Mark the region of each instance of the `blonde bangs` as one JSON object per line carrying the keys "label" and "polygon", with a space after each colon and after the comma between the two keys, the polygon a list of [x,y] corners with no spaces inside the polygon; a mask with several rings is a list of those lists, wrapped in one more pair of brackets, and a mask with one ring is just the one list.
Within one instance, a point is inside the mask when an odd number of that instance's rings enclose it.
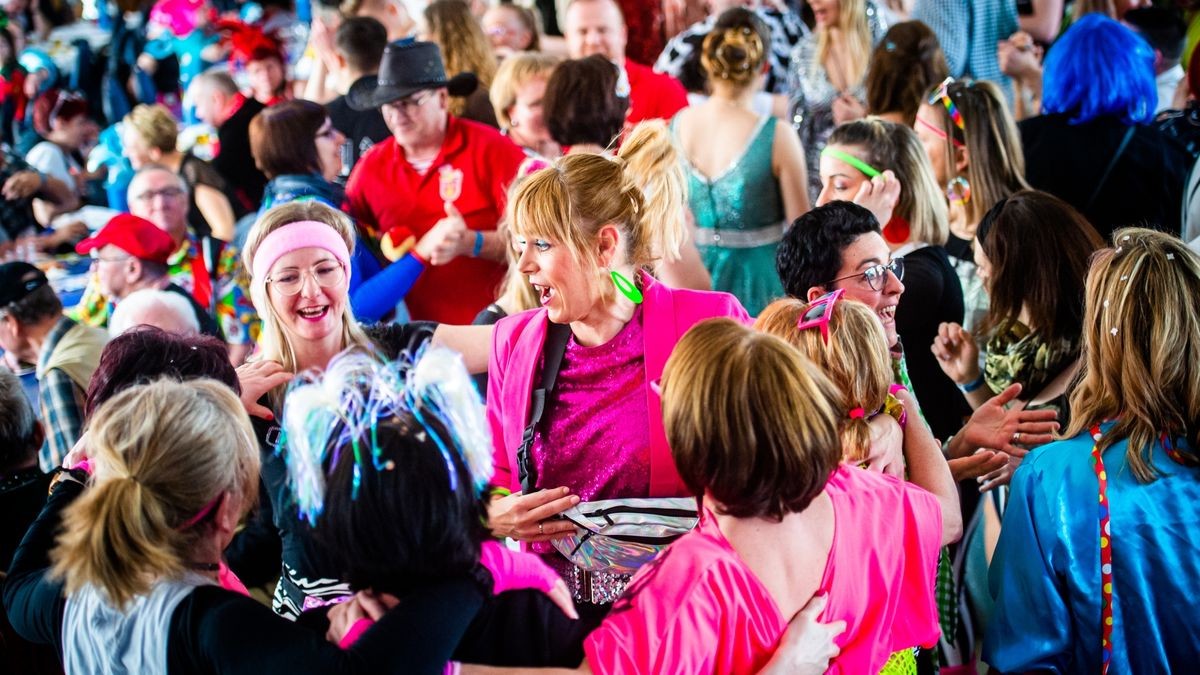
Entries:
{"label": "blonde bangs", "polygon": [[513,235],[527,240],[540,239],[565,245],[569,249],[576,260],[582,260],[586,242],[582,240],[580,228],[574,226],[570,205],[571,201],[568,187],[561,170],[556,167],[547,167],[536,172],[522,180],[508,204],[507,221]]}

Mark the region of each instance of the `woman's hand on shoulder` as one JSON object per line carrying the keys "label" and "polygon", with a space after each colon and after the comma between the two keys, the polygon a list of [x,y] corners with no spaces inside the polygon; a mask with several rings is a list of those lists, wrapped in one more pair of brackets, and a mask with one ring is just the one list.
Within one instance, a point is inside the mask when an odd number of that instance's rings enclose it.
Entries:
{"label": "woman's hand on shoulder", "polygon": [[506,496],[493,498],[488,507],[489,526],[494,536],[511,538],[516,540],[534,542],[563,538],[574,532],[575,526],[571,522],[552,518],[580,503],[579,496],[570,494],[570,488],[564,487],[551,489],[541,490],[528,495],[518,492]]}
{"label": "woman's hand on shoulder", "polygon": [[261,397],[276,387],[285,384],[293,379],[294,375],[286,371],[282,365],[275,361],[266,360],[245,363],[236,369],[241,388],[241,393],[240,397],[243,405],[249,415],[268,420],[274,420],[274,415],[272,411],[257,402]]}

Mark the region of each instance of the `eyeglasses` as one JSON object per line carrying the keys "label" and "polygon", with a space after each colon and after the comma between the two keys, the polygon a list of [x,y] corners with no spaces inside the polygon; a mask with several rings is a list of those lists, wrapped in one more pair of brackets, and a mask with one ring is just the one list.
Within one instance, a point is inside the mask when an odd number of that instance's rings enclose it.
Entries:
{"label": "eyeglasses", "polygon": [[819,328],[824,343],[828,345],[829,335],[829,324],[835,304],[845,294],[845,289],[837,289],[820,297],[812,302],[809,308],[797,323],[797,330],[802,331],[815,327]]}
{"label": "eyeglasses", "polygon": [[874,265],[854,274],[834,279],[830,283],[856,278],[861,278],[865,280],[873,291],[882,291],[887,284],[887,271],[892,272],[898,280],[903,280],[904,274],[904,257],[896,257],[886,264],[880,264]]}
{"label": "eyeglasses", "polygon": [[391,106],[409,115],[429,100],[434,93],[431,89],[424,92],[407,98],[400,99],[384,104],[386,106]]}
{"label": "eyeglasses", "polygon": [[964,143],[958,139],[950,137],[941,129],[918,115],[916,118],[916,122],[938,137],[943,140],[949,141],[956,147],[960,148],[964,147]]}
{"label": "eyeglasses", "polygon": [[148,203],[153,201],[156,197],[160,197],[171,200],[180,198],[184,194],[183,190],[177,187],[171,187],[158,190],[148,190],[133,196],[136,201]]}
{"label": "eyeglasses", "polygon": [[947,77],[929,97],[928,102],[931,105],[936,105],[940,102],[945,108],[950,118],[956,127],[961,131],[965,131],[965,126],[961,113],[952,99],[948,87],[956,82],[953,77]]}
{"label": "eyeglasses", "polygon": [[296,295],[303,289],[305,276],[311,276],[321,288],[329,288],[341,284],[345,278],[345,271],[341,263],[326,262],[308,270],[287,269],[274,276],[269,276],[265,283],[273,285],[276,290],[283,295],[290,296]]}
{"label": "eyeglasses", "polygon": [[131,259],[131,256],[110,256],[106,257],[101,255],[98,250],[93,249],[89,253],[92,263],[109,262],[120,262]]}

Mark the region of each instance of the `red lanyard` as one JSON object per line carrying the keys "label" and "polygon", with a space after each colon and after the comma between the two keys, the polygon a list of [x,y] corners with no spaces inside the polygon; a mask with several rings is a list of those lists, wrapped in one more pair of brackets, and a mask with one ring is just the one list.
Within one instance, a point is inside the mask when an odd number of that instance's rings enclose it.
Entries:
{"label": "red lanyard", "polygon": [[[1113,608],[1112,543],[1112,536],[1110,524],[1110,505],[1107,493],[1107,475],[1099,446],[1102,435],[1099,424],[1090,428],[1094,443],[1092,451],[1093,467],[1098,480],[1099,490],[1100,559],[1101,565],[1101,603],[1102,675],[1107,675],[1111,663],[1112,651]],[[1195,465],[1195,461],[1177,449],[1165,432],[1160,440],[1169,458],[1179,464],[1186,466]]]}

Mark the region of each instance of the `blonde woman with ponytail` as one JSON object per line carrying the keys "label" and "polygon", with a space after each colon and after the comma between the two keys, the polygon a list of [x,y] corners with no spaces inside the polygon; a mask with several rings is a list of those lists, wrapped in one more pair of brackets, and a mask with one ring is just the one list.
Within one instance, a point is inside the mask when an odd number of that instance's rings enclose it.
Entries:
{"label": "blonde woman with ponytail", "polygon": [[[652,209],[625,160],[584,153],[570,155],[522,180],[510,201],[506,218],[519,254],[516,266],[534,288],[541,307],[505,318],[496,325],[489,368],[488,399],[496,468],[493,483],[500,488],[489,505],[489,524],[494,534],[522,540],[560,572],[584,604],[580,614],[594,618],[605,613],[629,577],[610,572],[583,573],[547,544],[574,531],[572,523],[553,517],[584,500],[681,496],[687,494],[673,464],[662,427],[658,396],[652,387],[679,337],[692,325],[707,318],[723,316],[749,322],[748,315],[734,297],[721,293],[672,289],[647,273],[660,243],[649,220]],[[543,363],[557,364],[556,379],[525,453],[518,454],[531,412],[531,392],[543,387]],[[522,477],[530,478],[532,493],[522,493]],[[557,345],[562,358],[542,354]]]}
{"label": "blonde woman with ponytail", "polygon": [[1195,601],[1195,582],[1200,576],[1200,477],[1200,317],[1195,308],[1200,291],[1200,258],[1175,235],[1128,227],[1114,232],[1110,247],[1096,252],[1085,285],[1080,376],[1070,396],[1071,420],[1060,441],[1030,450],[1014,475],[991,571],[990,588],[995,599],[983,647],[983,660],[998,672],[1080,671],[1104,663],[1112,673],[1184,672],[1195,666],[1200,607]]}
{"label": "blonde woman with ponytail", "polygon": [[698,106],[681,111],[671,123],[678,140],[687,174],[689,207],[697,225],[697,244],[702,259],[713,280],[713,289],[734,294],[753,316],[785,292],[774,269],[776,251],[785,227],[809,209],[803,151],[797,137],[785,128],[779,130],[774,117],[757,113],[751,108],[754,95],[761,90],[768,70],[769,29],[754,11],[736,7],[721,14],[703,43],[700,62],[707,74],[711,89],[709,100]]}
{"label": "blonde woman with ponytail", "polygon": [[[275,616],[256,600],[218,586],[218,559],[254,499],[259,480],[259,455],[247,414],[229,386],[212,380],[160,381],[124,389],[101,406],[92,418],[85,444],[91,476],[79,468],[63,473],[53,485],[46,505],[14,559],[4,590],[4,606],[15,630],[26,639],[55,646],[67,673],[163,674],[362,673],[410,672],[411,663],[445,664],[453,646],[433,647],[428,640],[413,640],[404,620],[432,621],[428,597],[423,610],[408,603],[413,616],[385,616],[345,650],[326,641],[326,635]],[[352,616],[331,613],[329,637],[344,641]],[[452,620],[438,629],[466,629]],[[456,599],[469,605],[476,597],[466,596]]]}

